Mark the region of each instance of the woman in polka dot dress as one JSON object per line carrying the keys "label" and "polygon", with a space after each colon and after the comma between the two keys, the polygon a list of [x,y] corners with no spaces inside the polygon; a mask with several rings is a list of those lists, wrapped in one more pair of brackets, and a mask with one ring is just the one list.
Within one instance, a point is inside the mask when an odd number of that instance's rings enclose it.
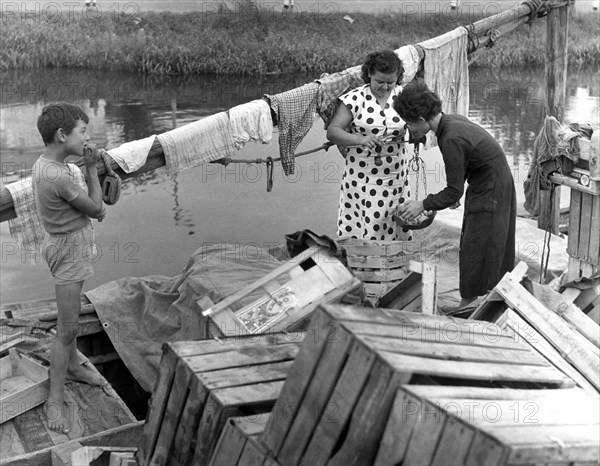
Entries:
{"label": "woman in polka dot dress", "polygon": [[404,69],[400,60],[392,50],[370,53],[362,67],[362,77],[367,84],[340,96],[341,103],[327,130],[327,138],[333,143],[347,148],[345,170],[342,178],[337,231],[339,237],[373,240],[411,240],[410,230],[404,230],[393,221],[392,215],[398,205],[410,196],[407,172],[408,166],[404,122],[392,108],[393,101],[402,88],[398,84],[401,80]]}

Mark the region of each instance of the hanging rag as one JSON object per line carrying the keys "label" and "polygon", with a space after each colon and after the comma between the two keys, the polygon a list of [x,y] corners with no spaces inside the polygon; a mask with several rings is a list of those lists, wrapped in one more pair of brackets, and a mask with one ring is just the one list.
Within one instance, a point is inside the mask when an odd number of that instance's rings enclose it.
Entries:
{"label": "hanging rag", "polygon": [[117,163],[121,169],[127,173],[131,173],[136,171],[142,167],[146,162],[150,150],[154,142],[156,136],[153,135],[143,139],[131,141],[123,144],[118,147],[109,150],[108,153]]}
{"label": "hanging rag", "polygon": [[[47,235],[38,213],[32,181],[32,176],[7,185],[5,185],[12,198],[15,211],[17,216],[8,221],[9,229],[11,236],[21,249],[21,258],[32,264],[38,264],[41,260],[41,254],[44,243],[46,241]],[[68,165],[74,176],[74,180],[87,194],[88,190],[84,175],[77,165],[70,163]]]}
{"label": "hanging rag", "polygon": [[279,146],[282,166],[285,175],[294,174],[294,152],[311,127],[315,116],[317,104],[317,92],[320,85],[316,83],[310,83],[283,93],[272,95],[263,95],[268,99],[271,108],[277,116],[277,125],[279,133]]}
{"label": "hanging rag", "polygon": [[226,112],[221,112],[156,136],[164,149],[167,172],[171,174],[206,163],[226,157],[232,157],[234,153],[234,143],[230,131],[229,117]]}
{"label": "hanging rag", "polygon": [[541,206],[540,199],[540,190],[548,190],[552,188],[548,176],[556,171],[567,176],[572,170],[574,162],[579,159],[579,141],[580,133],[562,125],[555,117],[546,116],[543,126],[534,143],[531,163],[527,177],[523,184],[525,197],[524,207],[531,215],[539,216]]}
{"label": "hanging rag", "polygon": [[398,56],[402,63],[404,71],[401,84],[404,85],[412,81],[417,73],[420,65],[421,59],[417,50],[413,45],[407,45],[395,50],[396,55]]}
{"label": "hanging rag", "polygon": [[[462,115],[468,118],[469,102],[469,93],[468,82],[469,78],[467,54],[468,42],[468,31],[462,26],[447,33],[418,44],[423,48],[425,53],[424,66],[424,79],[429,89],[437,93],[442,101],[442,109],[445,113]],[[426,149],[437,146],[437,139],[434,132],[429,132],[427,138]]]}
{"label": "hanging rag", "polygon": [[269,104],[264,99],[259,99],[233,107],[229,111],[229,117],[234,147],[238,150],[250,141],[266,144],[271,142],[273,130],[273,122],[271,116]]}

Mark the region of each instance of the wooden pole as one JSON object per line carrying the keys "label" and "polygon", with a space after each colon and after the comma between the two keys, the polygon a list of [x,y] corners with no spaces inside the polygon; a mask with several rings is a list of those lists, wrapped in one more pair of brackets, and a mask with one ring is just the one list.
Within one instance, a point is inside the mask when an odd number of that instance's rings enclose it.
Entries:
{"label": "wooden pole", "polygon": [[[551,10],[547,17],[546,44],[546,59],[545,66],[546,88],[545,115],[556,117],[558,121],[562,123],[564,118],[566,91],[567,67],[568,58],[567,54],[568,38],[568,6],[566,5]],[[538,228],[548,230],[554,234],[559,234],[560,202],[560,185],[556,185],[554,191],[540,191],[541,210],[538,219]]]}

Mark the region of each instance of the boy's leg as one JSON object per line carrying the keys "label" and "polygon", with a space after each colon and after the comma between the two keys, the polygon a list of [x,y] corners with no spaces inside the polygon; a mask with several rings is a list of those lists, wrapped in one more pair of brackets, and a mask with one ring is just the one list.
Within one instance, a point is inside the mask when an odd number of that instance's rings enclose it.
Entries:
{"label": "boy's leg", "polygon": [[45,405],[45,410],[49,428],[60,433],[70,433],[71,422],[69,418],[68,407],[65,402],[65,390],[64,386],[70,358],[76,339],[80,306],[80,297],[83,281],[72,284],[64,285],[55,285],[58,312],[57,325],[57,335],[51,351],[50,372],[50,391],[48,399]]}

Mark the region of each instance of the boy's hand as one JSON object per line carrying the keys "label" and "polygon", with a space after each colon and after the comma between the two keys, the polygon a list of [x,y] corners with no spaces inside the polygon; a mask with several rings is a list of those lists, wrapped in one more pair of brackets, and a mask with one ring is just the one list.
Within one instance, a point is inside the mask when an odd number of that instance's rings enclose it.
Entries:
{"label": "boy's hand", "polygon": [[95,144],[88,144],[84,149],[84,161],[86,166],[95,166],[97,162],[101,161],[101,149],[98,149]]}

